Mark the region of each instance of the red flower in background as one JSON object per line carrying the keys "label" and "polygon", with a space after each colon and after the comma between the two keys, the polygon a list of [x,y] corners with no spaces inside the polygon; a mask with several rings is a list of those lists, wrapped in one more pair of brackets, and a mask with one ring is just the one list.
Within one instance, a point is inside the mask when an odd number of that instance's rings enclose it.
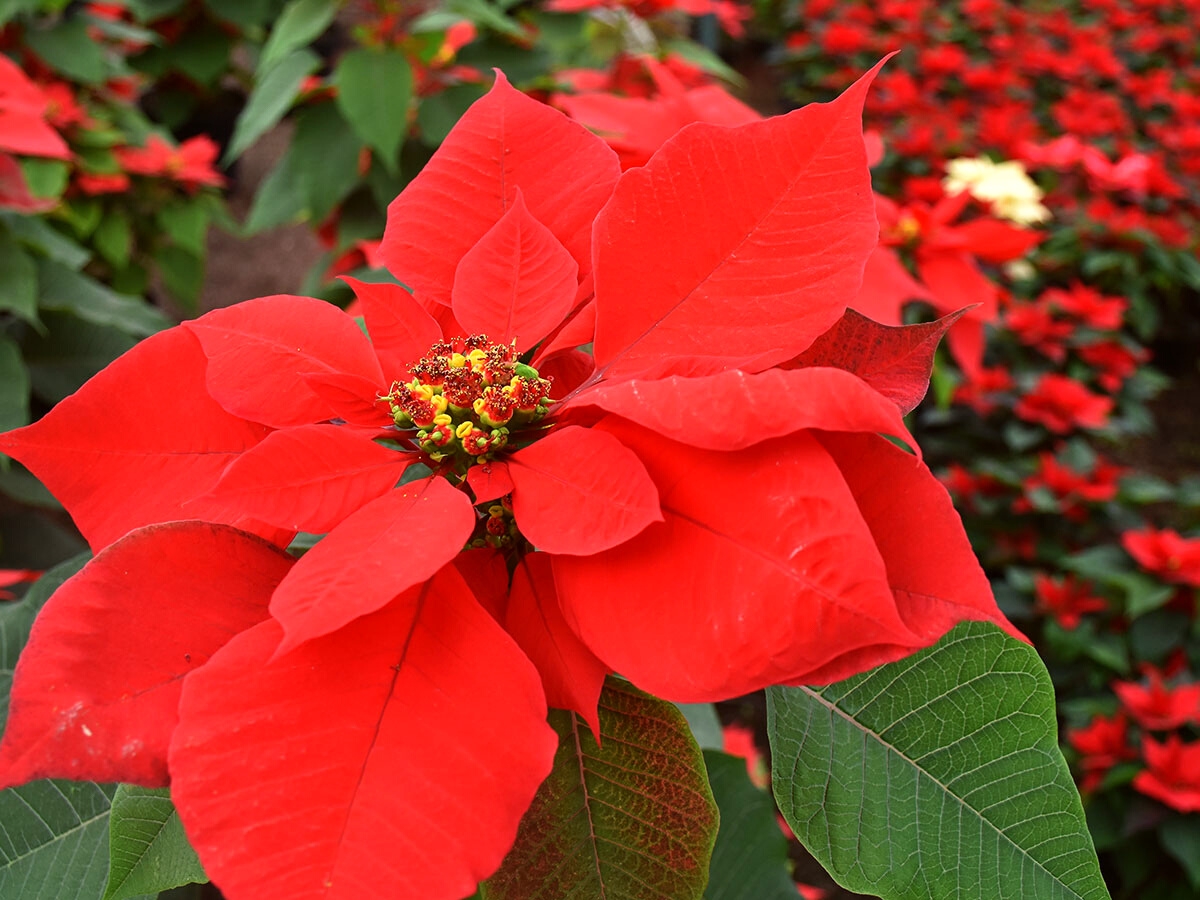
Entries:
{"label": "red flower in background", "polygon": [[36,580],[44,573],[33,570],[12,570],[0,569],[0,600],[10,600],[14,597],[13,593],[4,589],[23,583],[28,583]]}
{"label": "red flower in background", "polygon": [[0,152],[59,159],[71,159],[71,153],[66,143],[56,130],[47,122],[49,97],[10,59],[0,52]]}
{"label": "red flower in background", "polygon": [[1174,809],[1186,813],[1200,812],[1200,742],[1184,744],[1178,735],[1171,735],[1162,744],[1149,737],[1142,738],[1142,749],[1148,768],[1133,779],[1134,788],[1146,795],[1157,799]]}
{"label": "red flower in background", "polygon": [[1025,420],[1041,424],[1049,430],[1058,434],[1065,434],[1078,428],[1102,428],[1106,423],[1114,405],[1111,398],[1092,393],[1083,385],[1068,376],[1050,373],[1041,376],[1032,390],[1023,396],[1014,408],[1016,415]]}
{"label": "red flower in background", "polygon": [[1145,685],[1135,682],[1114,682],[1113,688],[1123,706],[1143,728],[1157,731],[1174,729],[1189,723],[1200,724],[1200,683],[1181,684],[1174,687],[1164,686],[1162,673],[1148,664],[1145,668],[1149,684]]}
{"label": "red flower in background", "polygon": [[[889,330],[844,310],[876,238],[860,119],[868,75],[835,102],[734,129],[695,125],[624,176],[601,140],[498,79],[391,207],[379,256],[412,289],[355,283],[369,337],[341,310],[314,299],[274,296],[219,310],[142,342],[36,424],[0,437],[0,447],[27,464],[65,504],[98,555],[49,601],[20,660],[0,761],[0,783],[48,775],[166,784],[207,871],[230,898],[400,897],[457,900],[498,866],[555,751],[545,704],[574,710],[593,722],[603,677],[614,669],[662,697],[685,701],[735,696],[768,684],[831,681],[926,647],[962,618],[1004,622],[945,492],[921,462],[880,435],[911,441],[901,418],[924,395],[934,346],[946,323]],[[326,535],[298,561],[280,550],[298,530]]]}
{"label": "red flower in background", "polygon": [[1088,792],[1098,787],[1107,772],[1119,762],[1136,759],[1138,753],[1129,743],[1127,716],[1122,711],[1110,717],[1096,716],[1086,727],[1068,730],[1067,743],[1081,755],[1080,764],[1085,773],[1081,785],[1081,790]]}
{"label": "red flower in background", "polygon": [[1062,463],[1050,452],[1041,452],[1038,459],[1039,470],[1022,484],[1026,495],[1014,504],[1014,512],[1028,512],[1034,509],[1031,497],[1036,491],[1048,491],[1060,505],[1060,512],[1069,519],[1080,522],[1088,515],[1085,504],[1108,501],[1116,496],[1119,488],[1118,479],[1128,470],[1104,460],[1098,460],[1090,473],[1082,473]]}
{"label": "red flower in background", "polygon": [[1122,546],[1145,570],[1162,578],[1166,581],[1200,587],[1200,538],[1185,538],[1174,530],[1148,527],[1140,531],[1129,531],[1122,534],[1121,539]]}
{"label": "red flower in background", "polygon": [[1094,589],[1090,582],[1076,580],[1072,574],[1062,578],[1053,578],[1042,572],[1034,576],[1035,603],[1040,614],[1052,616],[1064,629],[1073,630],[1078,627],[1084,614],[1107,610],[1107,601],[1093,593]]}
{"label": "red flower in background", "polygon": [[225,178],[213,168],[219,153],[219,146],[210,138],[202,134],[186,140],[177,147],[173,147],[165,140],[157,135],[151,135],[143,148],[121,147],[113,150],[119,164],[128,173],[141,175],[170,178],[190,188],[206,185],[219,187],[225,185]]}

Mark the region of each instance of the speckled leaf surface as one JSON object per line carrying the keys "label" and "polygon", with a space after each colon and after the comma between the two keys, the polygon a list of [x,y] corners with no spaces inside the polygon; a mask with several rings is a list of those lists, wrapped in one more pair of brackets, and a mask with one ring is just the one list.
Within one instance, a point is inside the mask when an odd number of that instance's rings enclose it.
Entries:
{"label": "speckled leaf surface", "polygon": [[700,900],[704,893],[718,820],[702,757],[682,714],[674,705],[660,701],[615,678],[609,678],[599,702],[601,741],[598,745],[581,715],[554,710],[549,718],[560,739],[553,769],[522,821],[516,842],[498,873],[484,885],[483,898],[493,900]]}
{"label": "speckled leaf surface", "polygon": [[1107,897],[1079,798],[1057,744],[1052,683],[1036,652],[986,623],[965,623],[930,648],[905,659],[824,688],[769,688],[768,709],[774,791],[781,811],[801,841],[844,887],[890,900],[1102,900]]}

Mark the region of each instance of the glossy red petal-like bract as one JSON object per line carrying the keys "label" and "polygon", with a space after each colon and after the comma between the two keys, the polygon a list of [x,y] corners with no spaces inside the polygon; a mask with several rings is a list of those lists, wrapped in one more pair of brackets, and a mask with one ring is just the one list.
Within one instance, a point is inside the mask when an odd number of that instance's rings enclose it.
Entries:
{"label": "glossy red petal-like bract", "polygon": [[988,580],[976,558],[947,491],[926,466],[916,464],[911,456],[875,435],[821,434],[818,439],[834,458],[853,495],[882,556],[901,617],[924,644],[931,644],[962,620],[988,621],[998,625],[1016,637],[1023,638],[997,608]]}
{"label": "glossy red petal-like bract", "polygon": [[[0,436],[0,450],[23,462],[62,503],[94,551],[98,551],[136,527],[185,518],[180,505],[209,492],[229,463],[265,437],[270,429],[227,413],[205,392],[205,358],[197,339],[184,328],[174,328],[149,337],[124,354],[34,424]],[[277,531],[237,516],[227,522],[274,540]]]}
{"label": "glossy red petal-like bract", "polygon": [[884,325],[897,326],[902,325],[902,308],[906,303],[916,300],[931,300],[929,291],[912,277],[894,250],[881,244],[877,246],[867,260],[859,293],[848,305],[869,318]]}
{"label": "glossy red petal-like bract", "polygon": [[515,340],[517,352],[523,354],[559,325],[572,308],[577,288],[578,265],[566,249],[549,230],[530,213],[518,188],[511,205],[495,224],[462,258],[457,268],[452,290],[452,306],[456,319],[471,333],[487,335],[492,341],[506,344]]}
{"label": "glossy red petal-like bract", "polygon": [[565,619],[599,658],[643,689],[678,702],[714,701],[747,693],[768,685],[794,681],[850,649],[886,642],[916,645],[917,639],[899,618],[878,549],[834,461],[807,431],[731,452],[694,449],[658,436],[652,429],[610,417],[595,427],[612,431],[639,455],[659,488],[665,522],[648,527],[637,539],[606,552],[584,557],[555,557],[554,572]]}
{"label": "glossy red petal-like bract", "polygon": [[334,425],[314,424],[276,431],[232,463],[205,502],[205,509],[226,508],[229,516],[240,513],[289,530],[322,534],[330,531],[358,509],[393,488],[408,465],[417,459],[376,443],[360,432]]}
{"label": "glossy red petal-like bract", "polygon": [[788,363],[786,367],[835,366],[856,375],[894,403],[902,414],[907,414],[921,402],[927,391],[937,345],[946,331],[964,314],[960,311],[933,322],[904,326],[892,326],[880,324],[848,308],[842,318],[803,353]]}
{"label": "glossy red petal-like bract", "polygon": [[198,337],[208,358],[207,385],[210,395],[230,413],[277,428],[324,421],[334,417],[328,405],[305,385],[303,376],[310,373],[345,373],[359,375],[384,389],[382,372],[370,344],[353,319],[331,304],[314,298],[279,295],[247,301],[214,311],[184,326]]}
{"label": "glossy red petal-like bract", "polygon": [[672,376],[658,380],[635,379],[601,384],[580,394],[572,403],[594,405],[635,422],[653,423],[653,429],[661,435],[702,449],[735,450],[812,427],[832,431],[880,432],[899,437],[917,449],[896,406],[857,376],[840,368],[811,367],[789,370],[772,369],[752,375],[734,368],[711,376],[691,377]]}
{"label": "glossy red petal-like bract", "polygon": [[603,551],[629,540],[654,522],[662,521],[657,491],[639,458],[611,434],[569,425],[551,433],[508,457],[509,475],[513,483],[512,506],[518,529],[537,549],[556,554],[589,554]]}
{"label": "glossy red petal-like bract", "polygon": [[281,655],[306,641],[334,631],[357,618],[380,609],[401,592],[431,577],[461,549],[474,528],[476,517],[468,495],[453,488],[445,479],[436,476],[410,483],[377,498],[353,513],[303,556],[275,592],[270,605],[271,614],[283,625],[286,635],[278,650]]}
{"label": "glossy red petal-like bract", "polygon": [[388,208],[388,225],[379,251],[388,269],[422,298],[449,306],[454,275],[460,260],[509,208],[519,187],[531,212],[566,247],[578,265],[581,280],[591,270],[591,226],[610,194],[620,172],[617,158],[604,142],[561,113],[515,90],[500,73],[492,90],[468,109],[424,168]]}
{"label": "glossy red petal-like bract", "polygon": [[357,426],[383,428],[391,427],[395,424],[387,402],[383,397],[384,392],[378,383],[359,375],[333,372],[307,374],[301,377],[304,386],[319,398],[329,413],[328,419],[340,420]]}
{"label": "glossy red petal-like bract", "polygon": [[167,785],[167,754],[183,679],[201,666],[233,636],[267,619],[270,593],[292,565],[292,557],[265,541],[227,526],[196,522],[176,522],[137,529],[102,551],[56,591],[38,617],[16,668],[10,715],[0,751],[0,788],[42,777],[125,782],[151,786]]}
{"label": "glossy red petal-like bract", "polygon": [[512,491],[513,483],[506,462],[498,460],[472,466],[467,473],[467,482],[474,495],[476,504],[480,504],[501,498]]}
{"label": "glossy red petal-like bract", "polygon": [[557,600],[550,557],[543,553],[526,554],[515,569],[504,623],[505,629],[533,662],[541,675],[547,701],[551,707],[573,711],[581,715],[599,740],[598,702],[605,678],[611,670],[588,649],[566,623]]}
{"label": "glossy red petal-like bract", "polygon": [[352,288],[361,304],[367,331],[388,385],[397,380],[407,381],[411,365],[427,354],[432,344],[442,339],[442,330],[438,323],[407,290],[398,284],[365,282],[343,275],[342,280]]}
{"label": "glossy red petal-like bract", "polygon": [[611,375],[634,373],[670,356],[738,359],[770,354],[763,367],[798,354],[837,319],[858,290],[866,261],[876,244],[878,232],[861,127],[862,103],[877,66],[830,104],[812,104],[787,115],[734,128],[697,124],[680,131],[643,167],[626,171],[595,225],[597,325],[594,351],[599,369]]}
{"label": "glossy red petal-like bract", "polygon": [[186,684],[180,704],[180,723],[170,750],[172,797],[205,870],[229,900],[460,900],[496,869],[515,838],[519,820],[551,766],[557,738],[545,722],[546,708],[537,672],[521,651],[477,602],[452,566],[430,581],[413,588],[384,609],[270,662],[282,630],[270,621],[233,640]]}

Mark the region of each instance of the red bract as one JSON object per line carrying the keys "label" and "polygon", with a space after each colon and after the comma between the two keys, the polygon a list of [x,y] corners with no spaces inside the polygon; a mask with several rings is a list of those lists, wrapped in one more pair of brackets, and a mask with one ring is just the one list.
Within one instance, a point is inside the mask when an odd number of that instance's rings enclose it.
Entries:
{"label": "red bract", "polygon": [[1148,685],[1132,682],[1114,682],[1113,688],[1123,706],[1143,728],[1150,730],[1173,730],[1188,723],[1200,723],[1200,683],[1182,684],[1171,687],[1164,685],[1162,673],[1152,667],[1147,666]]}
{"label": "red bract", "polygon": [[125,171],[134,174],[171,178],[192,189],[201,185],[222,186],[225,182],[224,177],[213,168],[220,150],[211,139],[203,135],[192,137],[175,148],[158,135],[151,135],[143,148],[125,147],[117,148],[114,152],[118,162]]}
{"label": "red bract", "polygon": [[1107,602],[1102,598],[1094,595],[1092,585],[1087,582],[1077,582],[1074,576],[1068,576],[1064,579],[1054,579],[1042,573],[1034,575],[1036,605],[1039,612],[1052,616],[1065,629],[1072,630],[1078,627],[1084,613],[1102,611],[1107,608]]}
{"label": "red bract", "polygon": [[1085,728],[1071,729],[1068,733],[1068,742],[1081,756],[1081,766],[1085,772],[1081,786],[1084,791],[1094,790],[1100,783],[1108,771],[1119,762],[1136,758],[1137,752],[1129,743],[1127,718],[1123,712],[1119,712],[1112,717],[1096,716]]}
{"label": "red bract", "polygon": [[1021,398],[1013,410],[1020,418],[1037,423],[1058,434],[1065,434],[1077,428],[1100,428],[1104,426],[1114,405],[1112,399],[1092,393],[1083,385],[1068,376],[1051,373],[1042,375],[1031,391]]}
{"label": "red bract", "polygon": [[1140,531],[1125,532],[1121,538],[1122,546],[1143,568],[1167,581],[1200,587],[1200,538],[1185,538],[1174,530],[1149,527]]}
{"label": "red bract", "polygon": [[1148,737],[1143,738],[1142,745],[1148,768],[1133,779],[1133,786],[1142,793],[1155,798],[1176,810],[1186,813],[1200,812],[1200,742],[1184,744],[1178,735],[1171,735],[1162,744]]}
{"label": "red bract", "polygon": [[[940,323],[909,333],[845,314],[876,235],[860,118],[869,75],[832,103],[734,129],[691,125],[641,168],[620,175],[616,157],[595,135],[497,80],[390,209],[381,258],[414,291],[354,282],[370,341],[350,316],[320,301],[278,295],[223,309],[144,341],[35,424],[0,437],[0,448],[25,462],[62,499],[99,555],[54,596],[19,667],[0,764],[0,784],[45,774],[166,783],[209,875],[230,898],[461,898],[499,865],[555,751],[546,702],[596,720],[597,697],[610,670],[675,701],[718,700],[776,683],[817,683],[845,677],[927,646],[964,618],[1006,626],[944,490],[917,458],[880,435],[913,444],[901,417],[922,396]],[[280,551],[297,530],[328,533],[297,561]],[[112,666],[109,654],[142,642],[157,649]],[[69,706],[56,702],[52,685],[71,685]],[[82,676],[88,660],[107,671],[102,679]]]}

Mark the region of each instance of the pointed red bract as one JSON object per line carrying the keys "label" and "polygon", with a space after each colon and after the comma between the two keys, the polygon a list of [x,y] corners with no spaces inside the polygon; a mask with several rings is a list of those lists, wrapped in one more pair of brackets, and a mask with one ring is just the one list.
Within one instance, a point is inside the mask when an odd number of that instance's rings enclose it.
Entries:
{"label": "pointed red bract", "polygon": [[449,306],[454,275],[460,260],[509,208],[519,187],[532,214],[550,230],[577,262],[581,280],[591,270],[591,229],[594,218],[609,196],[620,172],[616,156],[602,141],[555,110],[519,93],[499,73],[493,89],[463,115],[432,158],[388,210],[388,225],[379,251],[388,269],[420,297]]}
{"label": "pointed red bract", "polygon": [[659,489],[665,523],[650,526],[633,542],[587,557],[555,557],[554,573],[565,618],[595,654],[638,686],[667,699],[683,702],[719,700],[802,677],[848,649],[885,642],[916,644],[917,640],[898,616],[883,564],[871,535],[832,459],[805,431],[731,453],[692,449],[618,419],[607,419],[596,427],[611,431],[640,456]]}
{"label": "pointed red bract", "polygon": [[455,318],[471,333],[484,334],[497,343],[508,343],[515,340],[518,354],[526,352],[558,325],[572,308],[577,287],[578,266],[570,254],[548,229],[529,212],[519,188],[510,207],[489,231],[464,255],[457,268],[452,291],[452,302]]}
{"label": "pointed red bract", "polygon": [[[148,338],[123,355],[34,424],[0,436],[0,450],[23,462],[63,504],[94,551],[104,548],[133,528],[188,517],[180,512],[182,503],[209,492],[228,464],[268,435],[268,429],[225,412],[205,391],[205,358],[195,337],[185,329],[174,328]],[[274,539],[278,532],[237,515],[219,520]]]}
{"label": "pointed red bract", "polygon": [[[853,373],[895,404],[906,415],[921,402],[927,391],[937,345],[944,334],[962,315],[961,311],[932,322],[908,326],[890,326],[877,323],[849,308],[838,322],[787,366],[835,366]],[[832,427],[826,430],[851,430]]]}
{"label": "pointed red bract", "polygon": [[269,663],[282,631],[270,621],[235,639],[187,682],[180,705],[180,722],[170,752],[172,798],[204,868],[229,900],[460,900],[496,869],[513,842],[520,818],[551,765],[557,738],[545,722],[546,708],[536,670],[474,598],[451,566],[378,612]]}
{"label": "pointed red bract", "polygon": [[513,490],[513,482],[509,473],[507,463],[500,461],[493,461],[473,466],[467,471],[467,482],[474,495],[476,504],[480,504],[501,498]]}
{"label": "pointed red bract", "polygon": [[926,467],[883,439],[872,435],[822,434],[818,438],[833,457],[851,491],[883,559],[901,618],[927,644],[932,644],[961,620],[991,621],[1015,636],[1024,639],[998,610],[988,580],[974,554],[947,491]]}
{"label": "pointed red bract", "polygon": [[208,514],[216,508],[229,517],[240,513],[289,530],[322,533],[330,531],[358,509],[393,488],[405,469],[414,461],[412,457],[371,441],[368,436],[339,426],[315,424],[275,432],[231,464],[211,494],[197,502]]}
{"label": "pointed red bract", "polygon": [[908,302],[914,300],[933,301],[929,291],[911,276],[895,252],[886,246],[878,245],[868,258],[863,275],[863,281],[857,297],[848,305],[872,320],[887,325],[898,326],[902,324],[902,307]]}
{"label": "pointed red bract", "polygon": [[167,785],[167,746],[177,719],[176,710],[184,677],[204,664],[232,636],[267,619],[268,596],[293,563],[292,558],[267,542],[229,527],[198,522],[180,522],[137,529],[99,554],[55,592],[39,615],[17,665],[8,723],[0,749],[0,788],[43,777],[125,782],[151,786]]}
{"label": "pointed red bract", "polygon": [[307,374],[301,377],[304,386],[318,397],[328,411],[328,418],[341,420],[354,425],[379,428],[392,426],[394,421],[379,383],[359,375],[332,372]]}
{"label": "pointed red bract", "polygon": [[232,414],[277,428],[319,422],[333,417],[329,405],[305,385],[303,376],[310,373],[346,373],[360,376],[385,389],[383,375],[372,348],[353,319],[329,303],[311,298],[280,295],[248,301],[214,311],[184,326],[198,337],[208,358],[207,387],[212,397]]}
{"label": "pointed red bract", "polygon": [[735,369],[714,375],[691,378],[674,376],[658,380],[635,379],[598,386],[580,394],[573,403],[593,405],[636,422],[654,422],[654,430],[663,436],[703,449],[734,450],[809,428],[842,431],[880,432],[899,437],[916,450],[917,446],[895,405],[857,376],[839,368],[813,367],[785,371],[774,369],[752,375]]}
{"label": "pointed red bract", "polygon": [[547,701],[551,707],[573,711],[583,716],[599,740],[598,701],[605,678],[611,670],[588,649],[566,623],[557,600],[550,557],[543,553],[533,553],[525,556],[515,570],[504,622],[505,629],[532,661],[541,675]]}
{"label": "pointed red bract", "polygon": [[[631,374],[671,356],[737,359],[767,354],[761,369],[797,354],[834,323],[858,290],[865,262],[877,242],[877,229],[861,129],[862,100],[876,70],[871,71],[831,104],[813,104],[782,117],[732,128],[697,124],[687,128],[666,143],[646,166],[627,171],[595,225],[597,324],[594,356],[602,371]],[[719,188],[713,189],[713,173],[720,173]]]}
{"label": "pointed red bract", "polygon": [[590,554],[613,547],[637,535],[653,522],[662,521],[656,488],[638,457],[611,434],[568,425],[508,457],[509,473],[513,483],[512,509],[520,532],[539,549],[558,554]]}
{"label": "pointed red bract", "polygon": [[428,352],[432,344],[442,339],[442,331],[436,320],[423,308],[407,290],[397,284],[364,282],[343,275],[341,279],[353,289],[360,303],[368,334],[383,371],[387,386],[397,380],[406,380],[410,366]]}
{"label": "pointed red bract", "polygon": [[357,618],[380,609],[401,592],[431,577],[463,547],[476,522],[470,499],[444,479],[435,477],[409,483],[372,501],[344,520],[298,562],[276,591],[269,610],[287,632],[279,648],[280,655],[309,640],[336,630]]}

